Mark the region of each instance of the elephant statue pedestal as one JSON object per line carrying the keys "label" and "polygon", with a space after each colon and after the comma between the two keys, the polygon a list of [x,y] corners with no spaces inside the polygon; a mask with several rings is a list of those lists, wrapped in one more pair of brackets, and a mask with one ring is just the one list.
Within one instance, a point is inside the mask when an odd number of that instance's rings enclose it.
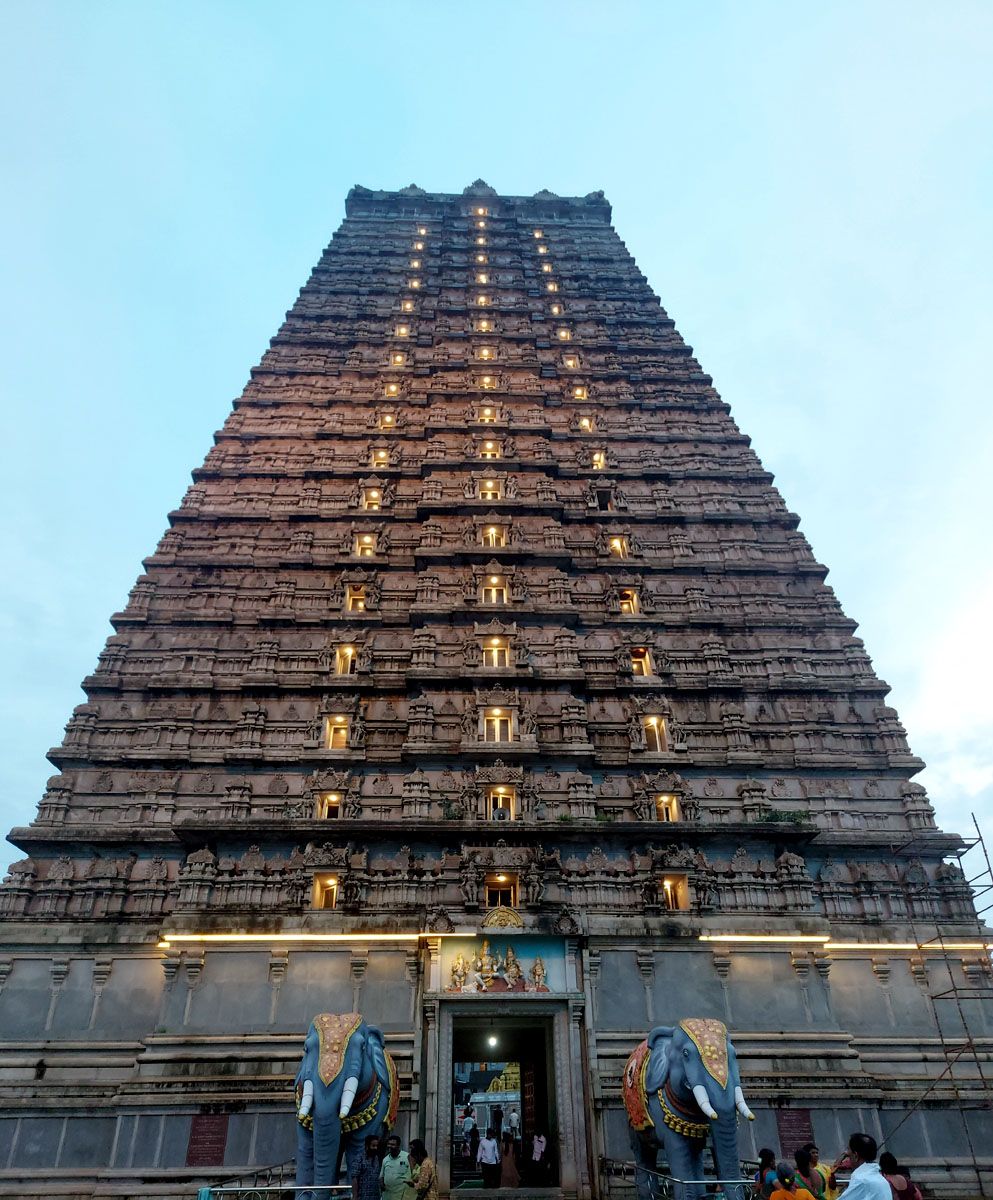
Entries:
{"label": "elephant statue pedestal", "polygon": [[303,1058],[295,1080],[298,1125],[297,1138],[296,1186],[301,1187],[328,1187],[337,1183],[343,1156],[346,1160],[349,1178],[362,1153],[365,1136],[379,1136],[395,1124],[399,1100],[396,1066],[384,1046],[382,1031],[367,1024],[359,1013],[335,1014],[325,1013],[315,1016],[305,1037]]}
{"label": "elephant statue pedestal", "polygon": [[736,1057],[723,1022],[707,1018],[689,1018],[674,1026],[658,1026],[633,1052],[625,1065],[622,1089],[635,1155],[639,1200],[651,1200],[660,1193],[655,1180],[658,1152],[662,1148],[672,1176],[674,1200],[694,1200],[705,1195],[703,1151],[711,1137],[718,1179],[727,1181],[722,1190],[726,1200],[744,1200],[741,1170],[737,1139],[738,1115],[754,1119],[742,1095]]}

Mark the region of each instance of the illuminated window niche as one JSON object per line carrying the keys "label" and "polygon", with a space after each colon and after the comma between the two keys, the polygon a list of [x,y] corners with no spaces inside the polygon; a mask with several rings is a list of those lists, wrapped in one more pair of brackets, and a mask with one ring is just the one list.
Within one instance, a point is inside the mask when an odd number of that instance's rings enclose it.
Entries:
{"label": "illuminated window niche", "polygon": [[479,499],[484,500],[498,500],[502,499],[503,493],[503,488],[502,481],[498,479],[482,479],[477,481],[477,494]]}
{"label": "illuminated window niche", "polygon": [[480,533],[480,542],[484,547],[493,548],[501,548],[506,546],[508,542],[508,531],[506,526],[492,525],[482,526]]}
{"label": "illuminated window niche", "polygon": [[645,677],[654,675],[654,667],[649,649],[641,647],[631,649],[631,673],[635,676]]}
{"label": "illuminated window niche", "polygon": [[497,349],[493,346],[486,345],[476,348],[476,354],[477,360],[493,362],[497,357]]}
{"label": "illuminated window niche", "polygon": [[514,820],[516,816],[516,789],[508,785],[494,785],[487,788],[485,794],[486,814],[488,819],[501,822]]}
{"label": "illuminated window niche", "polygon": [[659,889],[659,899],[662,907],[668,911],[686,911],[689,907],[688,884],[686,875],[679,875],[667,874],[661,879]]}
{"label": "illuminated window niche", "polygon": [[377,447],[370,450],[370,466],[374,468],[385,468],[389,466],[390,456],[390,452],[387,448]]}
{"label": "illuminated window niche", "polygon": [[506,578],[502,576],[490,575],[483,581],[481,592],[481,602],[485,605],[507,605],[509,598],[509,590]]}
{"label": "illuminated window niche", "polygon": [[339,819],[341,815],[341,794],[336,792],[320,793],[316,798],[315,817],[319,820],[326,820]]}
{"label": "illuminated window niche", "polygon": [[631,588],[622,588],[619,593],[618,598],[619,609],[622,615],[637,615],[640,611],[640,598],[637,589]]}
{"label": "illuminated window niche", "polygon": [[501,458],[501,446],[499,442],[492,440],[488,440],[481,443],[479,449],[479,458],[486,460],[496,460]]}
{"label": "illuminated window niche", "polygon": [[642,728],[644,736],[646,753],[664,753],[667,748],[667,743],[664,718],[660,715],[644,715],[642,719]]}
{"label": "illuminated window niche", "polygon": [[336,876],[319,875],[315,876],[313,892],[313,905],[314,909],[327,910],[334,909],[336,905],[338,888],[338,881]]}
{"label": "illuminated window niche", "polygon": [[335,654],[335,674],[340,675],[350,675],[356,673],[357,667],[357,654],[356,647],[352,644],[345,644],[337,646]]}
{"label": "illuminated window niche", "polygon": [[397,428],[398,419],[396,414],[391,411],[384,411],[379,414],[377,423],[379,430],[389,431]]}
{"label": "illuminated window niche", "polygon": [[354,612],[363,612],[366,608],[366,590],[364,585],[360,584],[347,584],[346,589],[345,606],[347,611]]}
{"label": "illuminated window niche", "polygon": [[362,558],[371,557],[375,556],[377,549],[377,535],[374,533],[362,533],[355,535],[353,552],[355,556]]}
{"label": "illuminated window niche", "polygon": [[411,334],[411,324],[404,322],[402,322],[395,325],[394,330],[395,336],[402,338],[408,338]]}
{"label": "illuminated window niche", "polygon": [[349,730],[349,721],[347,717],[342,715],[335,715],[327,718],[326,722],[325,739],[326,748],[330,750],[343,750],[348,748]]}
{"label": "illuminated window niche", "polygon": [[376,488],[364,488],[361,494],[361,506],[364,511],[380,511],[382,504],[382,493],[380,489]]}
{"label": "illuminated window niche", "polygon": [[512,728],[513,722],[510,710],[496,707],[484,709],[483,718],[483,741],[487,743],[510,743],[512,739]]}
{"label": "illuminated window niche", "polygon": [[659,794],[656,798],[655,803],[657,820],[661,822],[676,822],[681,820],[677,796],[669,794]]}
{"label": "illuminated window niche", "polygon": [[482,664],[485,669],[508,669],[510,665],[510,647],[507,639],[499,637],[491,637],[482,642]]}
{"label": "illuminated window niche", "polygon": [[516,908],[518,901],[518,880],[517,875],[509,872],[495,872],[485,876],[485,885],[486,907],[490,909],[499,907]]}
{"label": "illuminated window niche", "polygon": [[476,409],[476,418],[477,422],[487,424],[495,423],[501,419],[501,410],[499,406],[490,404],[491,405],[479,405]]}
{"label": "illuminated window niche", "polygon": [[604,471],[607,467],[607,455],[605,450],[598,450],[593,452],[592,457],[592,468],[597,471]]}
{"label": "illuminated window niche", "polygon": [[610,556],[622,559],[627,559],[630,555],[630,548],[628,538],[623,535],[616,535],[608,538],[608,551]]}

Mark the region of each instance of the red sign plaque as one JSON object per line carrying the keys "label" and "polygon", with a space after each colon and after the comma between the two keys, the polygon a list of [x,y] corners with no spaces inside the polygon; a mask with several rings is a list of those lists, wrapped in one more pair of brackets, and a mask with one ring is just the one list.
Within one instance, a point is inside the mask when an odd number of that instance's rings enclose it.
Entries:
{"label": "red sign plaque", "polygon": [[228,1114],[196,1114],[192,1118],[186,1161],[186,1167],[222,1166],[224,1162],[228,1127]]}
{"label": "red sign plaque", "polygon": [[781,1153],[784,1157],[791,1158],[797,1150],[814,1140],[811,1116],[811,1110],[804,1108],[782,1108],[776,1110],[776,1117]]}

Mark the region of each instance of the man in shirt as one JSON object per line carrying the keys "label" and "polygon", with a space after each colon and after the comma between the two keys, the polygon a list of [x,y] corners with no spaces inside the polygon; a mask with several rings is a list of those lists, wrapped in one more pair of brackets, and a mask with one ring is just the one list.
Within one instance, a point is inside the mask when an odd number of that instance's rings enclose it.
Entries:
{"label": "man in shirt", "polygon": [[520,1115],[516,1107],[512,1107],[507,1119],[509,1131],[515,1141],[520,1138]]}
{"label": "man in shirt", "polygon": [[891,1200],[892,1190],[888,1181],[884,1178],[876,1161],[878,1143],[869,1135],[857,1131],[850,1136],[848,1151],[833,1165],[832,1178],[839,1169],[851,1171],[850,1181],[842,1194],[843,1200]]}
{"label": "man in shirt", "polygon": [[386,1141],[386,1152],[379,1174],[379,1185],[383,1200],[414,1200],[415,1194],[408,1181],[410,1176],[408,1154],[400,1148],[400,1138],[392,1133]]}
{"label": "man in shirt", "polygon": [[495,1137],[495,1130],[489,1126],[486,1131],[486,1136],[480,1139],[477,1154],[477,1162],[480,1167],[482,1177],[483,1187],[489,1189],[500,1188],[500,1154],[499,1145]]}
{"label": "man in shirt", "polygon": [[374,1135],[367,1135],[364,1143],[365,1153],[358,1162],[351,1175],[352,1200],[380,1200],[379,1176],[380,1172],[379,1153],[379,1138]]}

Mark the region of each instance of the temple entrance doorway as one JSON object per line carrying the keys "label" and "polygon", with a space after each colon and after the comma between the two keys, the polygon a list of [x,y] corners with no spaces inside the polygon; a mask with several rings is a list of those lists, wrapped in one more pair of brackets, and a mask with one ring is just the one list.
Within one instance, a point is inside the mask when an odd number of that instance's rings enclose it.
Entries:
{"label": "temple entrance doorway", "polygon": [[[538,1016],[498,1017],[467,1015],[454,1018],[452,1034],[451,1129],[451,1188],[467,1190],[484,1186],[476,1161],[477,1139],[492,1127],[503,1150],[504,1135],[511,1134],[514,1165],[521,1188],[556,1187],[559,1183],[552,1029],[552,1019]],[[535,1162],[535,1139],[540,1153]]]}

